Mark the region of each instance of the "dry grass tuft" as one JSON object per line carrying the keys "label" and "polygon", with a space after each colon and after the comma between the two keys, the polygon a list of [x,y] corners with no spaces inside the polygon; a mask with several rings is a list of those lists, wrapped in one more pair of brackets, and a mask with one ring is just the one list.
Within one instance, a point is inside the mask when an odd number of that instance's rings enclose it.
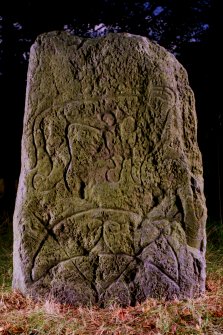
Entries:
{"label": "dry grass tuft", "polygon": [[102,309],[95,307],[87,308],[81,307],[77,308],[67,305],[61,305],[52,301],[44,301],[36,303],[30,298],[25,297],[18,292],[1,292],[0,307],[0,335],[16,334],[33,335],[47,334],[58,335],[119,335],[170,334],[203,334],[218,335],[223,334],[223,276],[215,277],[215,275],[209,275],[207,282],[207,291],[205,296],[198,299],[179,301],[160,301],[153,299],[149,299],[145,302],[135,307],[122,308],[118,306],[113,305],[108,308]]}

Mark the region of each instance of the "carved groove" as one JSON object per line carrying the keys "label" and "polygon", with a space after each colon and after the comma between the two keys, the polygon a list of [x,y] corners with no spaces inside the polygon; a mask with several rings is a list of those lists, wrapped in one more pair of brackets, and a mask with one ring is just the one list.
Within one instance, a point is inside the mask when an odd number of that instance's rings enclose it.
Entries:
{"label": "carved groove", "polygon": [[14,281],[15,288],[22,289],[24,293],[41,295],[43,291],[53,295],[58,293],[60,299],[66,301],[66,292],[70,293],[72,299],[89,296],[98,304],[105,305],[109,299],[120,299],[121,304],[138,303],[145,295],[157,296],[167,289],[167,297],[190,297],[203,291],[205,274],[205,226],[206,212],[202,181],[202,165],[196,139],[196,121],[193,96],[185,72],[170,54],[145,38],[123,34],[112,34],[94,41],[70,36],[63,32],[53,32],[40,36],[31,51],[28,82],[26,113],[24,120],[23,149],[23,161],[14,218],[15,222]]}

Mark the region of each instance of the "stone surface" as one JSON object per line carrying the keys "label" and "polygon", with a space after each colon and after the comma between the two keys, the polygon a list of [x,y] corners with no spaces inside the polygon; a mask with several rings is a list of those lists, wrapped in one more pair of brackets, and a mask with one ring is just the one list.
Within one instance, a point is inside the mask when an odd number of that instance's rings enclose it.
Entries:
{"label": "stone surface", "polygon": [[104,306],[115,301],[123,305],[135,304],[149,297],[181,298],[197,296],[205,290],[205,251],[206,243],[205,232],[206,210],[203,189],[202,164],[196,136],[196,119],[194,97],[188,82],[186,71],[174,56],[161,47],[144,37],[126,34],[110,34],[103,38],[85,39],[71,36],[64,32],[53,32],[39,36],[31,49],[27,85],[26,103],[22,144],[22,164],[14,217],[14,264],[13,287],[33,296],[53,296],[56,300],[73,304],[97,304]]}

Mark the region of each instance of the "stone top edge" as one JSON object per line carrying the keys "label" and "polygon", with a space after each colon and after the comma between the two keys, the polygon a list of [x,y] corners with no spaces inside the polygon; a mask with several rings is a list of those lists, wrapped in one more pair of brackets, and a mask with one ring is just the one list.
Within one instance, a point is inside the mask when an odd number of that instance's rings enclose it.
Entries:
{"label": "stone top edge", "polygon": [[153,49],[153,51],[157,52],[162,52],[164,56],[174,61],[174,62],[182,67],[182,65],[172,53],[164,47],[162,46],[154,40],[151,39],[146,36],[128,33],[128,32],[109,33],[104,36],[92,37],[83,37],[78,35],[74,35],[66,31],[60,30],[56,30],[47,32],[37,35],[36,39],[31,47],[37,48],[43,44],[54,44],[54,43],[62,45],[78,47],[84,43],[93,45],[99,41],[110,41],[111,43],[117,39],[123,38],[125,41],[128,39],[142,45],[145,51],[149,49]]}
{"label": "stone top edge", "polygon": [[152,40],[145,36],[141,35],[133,34],[125,32],[115,33],[109,33],[104,36],[92,37],[83,37],[78,35],[74,35],[68,32],[61,30],[56,30],[54,31],[46,32],[39,35],[36,38],[33,45],[40,45],[43,43],[47,43],[52,42],[50,43],[58,42],[68,46],[73,46],[77,45],[78,46],[83,43],[91,44],[95,44],[99,41],[114,41],[117,39],[129,40],[133,40],[140,44],[149,46],[161,50],[165,53],[176,58],[173,54],[153,40]]}
{"label": "stone top edge", "polygon": [[73,39],[92,40],[100,40],[115,37],[122,37],[140,39],[145,39],[154,44],[159,45],[156,41],[152,40],[145,36],[141,35],[133,34],[126,32],[119,32],[115,33],[111,32],[103,36],[91,37],[84,37],[77,35],[72,34],[66,31],[60,30],[53,30],[55,31],[51,31],[43,33],[37,36],[36,40],[41,39],[59,37],[63,38],[64,37],[68,38]]}
{"label": "stone top edge", "polygon": [[[178,60],[175,55],[155,41],[145,36],[141,35],[133,34],[126,32],[113,33],[109,33],[104,36],[94,37],[84,37],[72,34],[66,31],[60,30],[55,30],[53,31],[46,32],[37,36],[36,39],[31,47],[31,59],[32,57],[33,51],[41,50],[43,45],[48,46],[59,46],[60,50],[65,46],[68,47],[73,47],[79,49],[83,44],[87,46],[95,45],[99,42],[107,42],[112,43],[122,38],[126,42],[127,40],[134,41],[139,45],[141,45],[142,49],[151,57],[152,53],[154,56],[157,52],[160,56],[162,54],[160,62],[168,62],[171,67],[176,67],[181,70],[186,78],[188,78],[187,72],[185,70],[184,66]],[[126,45],[128,43],[123,43]]]}

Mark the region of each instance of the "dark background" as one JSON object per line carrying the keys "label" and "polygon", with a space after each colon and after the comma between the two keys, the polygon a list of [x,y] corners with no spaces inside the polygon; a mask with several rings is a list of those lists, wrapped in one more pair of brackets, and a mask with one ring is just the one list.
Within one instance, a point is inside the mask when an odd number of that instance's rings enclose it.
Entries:
{"label": "dark background", "polygon": [[119,0],[71,1],[54,2],[45,0],[46,1],[21,1],[0,3],[0,90],[1,94],[0,113],[0,178],[4,178],[5,184],[5,193],[4,198],[1,202],[1,207],[8,208],[13,211],[15,195],[16,194],[15,183],[19,176],[20,169],[21,141],[25,99],[26,77],[30,47],[40,33],[55,30],[67,30],[76,35],[90,37],[101,35],[111,32],[126,32],[142,35],[156,41],[174,54],[187,70],[190,84],[195,94],[198,120],[198,143],[203,156],[205,189],[208,211],[208,220],[217,224],[222,224],[223,207],[223,111],[221,103],[222,89],[222,64],[221,47],[223,31],[223,23],[222,0],[179,0],[123,1]]}

